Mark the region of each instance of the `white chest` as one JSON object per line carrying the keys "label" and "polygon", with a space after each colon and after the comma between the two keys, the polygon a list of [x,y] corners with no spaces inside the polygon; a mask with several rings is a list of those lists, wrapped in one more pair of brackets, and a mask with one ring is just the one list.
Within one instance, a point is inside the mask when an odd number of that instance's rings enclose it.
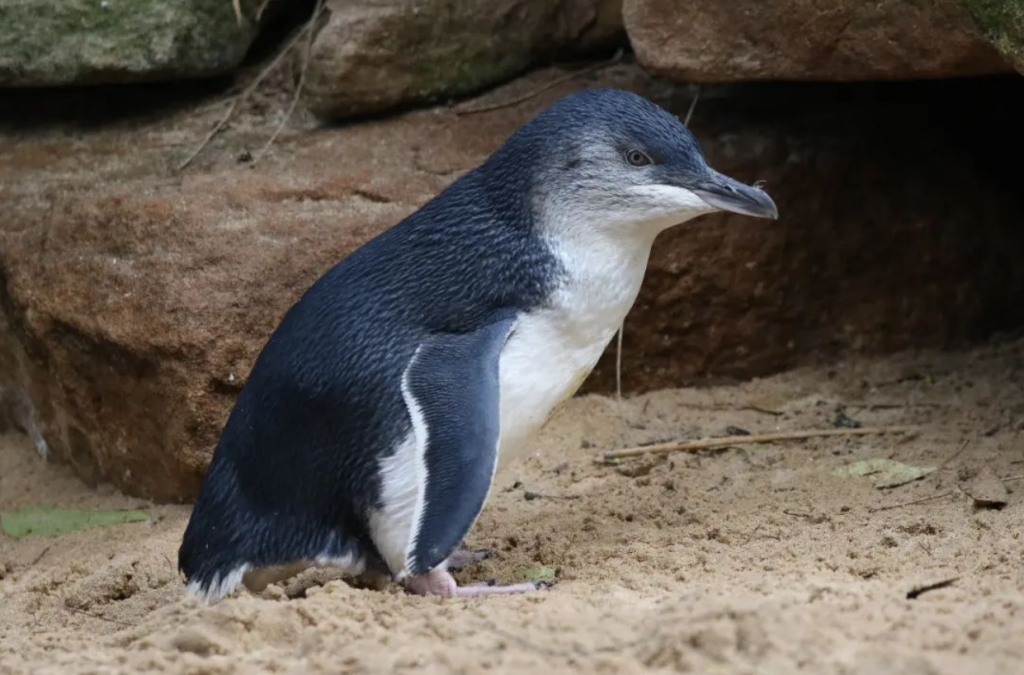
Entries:
{"label": "white chest", "polygon": [[571,397],[590,373],[633,305],[642,283],[650,250],[650,243],[624,247],[611,242],[589,242],[588,248],[562,252],[561,256],[568,272],[568,282],[555,293],[546,307],[521,317],[500,357],[500,436],[498,470],[529,451],[529,443],[559,404]]}

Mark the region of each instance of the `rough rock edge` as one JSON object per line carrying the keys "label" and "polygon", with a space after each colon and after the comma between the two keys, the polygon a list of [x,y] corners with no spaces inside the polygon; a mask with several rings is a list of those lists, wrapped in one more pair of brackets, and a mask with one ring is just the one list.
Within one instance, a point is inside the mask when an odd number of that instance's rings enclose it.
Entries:
{"label": "rough rock edge", "polygon": [[983,36],[1022,74],[1024,74],[1024,3],[1019,0],[962,0]]}

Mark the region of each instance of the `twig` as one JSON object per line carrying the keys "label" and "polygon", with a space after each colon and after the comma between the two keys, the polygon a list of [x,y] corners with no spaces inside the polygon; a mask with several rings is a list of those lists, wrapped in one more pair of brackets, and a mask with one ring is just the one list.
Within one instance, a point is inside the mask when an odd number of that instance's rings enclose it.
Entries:
{"label": "twig", "polygon": [[621,385],[622,346],[624,323],[619,326],[617,333],[616,362],[615,368],[616,384],[616,406],[623,439],[629,435],[629,425],[626,418],[622,401]]}
{"label": "twig", "polygon": [[525,490],[523,494],[526,501],[531,501],[539,499],[566,500],[577,500],[581,498],[579,495],[567,495],[563,496],[549,495]]}
{"label": "twig", "polygon": [[232,0],[237,23],[238,26],[242,26],[243,20],[243,16],[241,7],[240,0]]}
{"label": "twig", "polygon": [[264,12],[269,4],[270,4],[272,0],[263,0],[263,1],[256,11],[256,20],[260,21]]}
{"label": "twig", "polygon": [[453,111],[458,115],[467,115],[491,111],[514,106],[537,96],[545,91],[565,82],[610,66],[618,62],[624,53],[620,48],[611,59],[581,69],[564,75],[516,97],[491,104],[487,104],[473,107],[457,108]]}
{"label": "twig", "polygon": [[[944,493],[897,504],[868,509],[872,513],[891,510],[916,505],[948,497],[953,495],[955,491],[948,491]],[[1018,475],[998,479],[1003,483],[1024,480],[1024,475]]]}
{"label": "twig", "polygon": [[624,322],[619,328],[617,332],[616,374],[616,398],[621,407],[621,376],[622,354],[622,345],[624,326]]}
{"label": "twig", "polygon": [[275,69],[298,42],[313,26],[313,21],[311,20],[293,36],[285,46],[263,70],[237,95],[226,113],[192,153],[182,162],[178,165],[177,170],[181,171],[191,164],[194,160],[226,125],[241,102],[248,98],[268,75]]}
{"label": "twig", "polygon": [[834,436],[872,435],[894,433],[906,433],[913,430],[913,427],[863,427],[861,428],[823,429],[748,435],[717,437],[686,441],[678,441],[637,447],[605,453],[602,460],[606,461],[647,454],[666,454],[683,451],[689,452],[707,449],[722,448],[732,446]]}
{"label": "twig", "polygon": [[748,410],[759,413],[777,417],[785,414],[781,411],[774,410],[754,405],[749,405],[740,407],[739,410]]}
{"label": "twig", "polygon": [[844,405],[850,408],[857,408],[865,410],[888,410],[910,408],[944,408],[949,406],[947,404],[930,402],[887,403],[851,402]]}
{"label": "twig", "polygon": [[[624,320],[617,332],[616,369],[616,406],[620,424],[622,437],[626,442],[630,442],[633,437],[630,425],[627,419],[626,408],[622,399],[622,389],[621,382]],[[649,402],[645,403],[644,413],[646,411],[646,406]]]}
{"label": "twig", "polygon": [[869,508],[869,513],[873,513],[901,508],[920,504],[948,497],[953,495],[953,491],[948,491],[944,493],[897,504],[873,508]]}
{"label": "twig", "polygon": [[690,105],[686,116],[684,122],[684,126],[688,127],[691,119],[696,107],[700,94],[700,87],[701,86],[697,85],[696,93]]}
{"label": "twig", "polygon": [[227,123],[241,100],[241,95],[235,98],[225,114],[199,145],[177,168],[178,171],[185,169],[202,151],[205,148]]}
{"label": "twig", "polygon": [[287,111],[270,138],[253,158],[249,168],[254,167],[275,141],[290,119],[300,98],[304,83],[314,37],[312,26],[324,10],[324,0],[318,0],[306,30],[307,38],[306,47],[302,59],[299,78],[294,95]]}
{"label": "twig", "polygon": [[132,627],[132,624],[90,612],[89,611],[68,605],[64,605],[66,609],[89,617],[109,622],[125,627]]}
{"label": "twig", "polygon": [[46,545],[42,550],[33,560],[29,565],[29,567],[33,567],[40,562],[40,561],[52,547],[52,545]]}
{"label": "twig", "polygon": [[906,594],[906,597],[909,601],[915,599],[927,592],[944,588],[950,586],[954,583],[959,580],[959,577],[954,577],[937,582],[916,587],[912,589]]}
{"label": "twig", "polygon": [[966,439],[961,445],[958,450],[948,457],[937,467],[936,474],[947,466],[951,462],[955,459],[960,456],[970,443],[970,439]]}
{"label": "twig", "polygon": [[749,544],[753,539],[753,538],[758,532],[762,526],[762,522],[758,522],[757,524],[751,531],[746,538],[742,545],[745,546]]}
{"label": "twig", "polygon": [[223,92],[223,98],[192,108],[187,109],[183,114],[193,118],[197,117],[207,112],[223,106],[233,101],[236,95],[241,89],[236,86],[232,86]]}

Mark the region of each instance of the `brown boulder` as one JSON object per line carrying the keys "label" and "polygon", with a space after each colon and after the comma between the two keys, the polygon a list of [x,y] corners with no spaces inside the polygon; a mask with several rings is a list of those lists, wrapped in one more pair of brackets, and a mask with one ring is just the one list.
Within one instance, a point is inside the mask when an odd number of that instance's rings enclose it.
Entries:
{"label": "brown boulder", "polygon": [[731,0],[727,2],[704,2],[700,0],[624,0],[623,11],[627,33],[641,64],[658,73],[680,81],[715,82],[750,80],[814,80],[837,81],[911,79],[964,76],[1005,72],[1008,65],[980,34],[960,0],[923,0],[915,3],[902,0],[816,2],[812,0]]}
{"label": "brown boulder", "polygon": [[333,119],[376,112],[465,94],[511,79],[542,59],[610,43],[622,34],[621,14],[614,0],[361,0],[327,0],[327,19],[314,40],[309,66],[306,93],[310,108],[319,116]]}
{"label": "brown boulder", "polygon": [[[129,493],[162,501],[192,498],[226,416],[257,352],[284,311],[329,265],[418,206],[496,147],[518,125],[569,89],[600,83],[633,88],[682,113],[690,101],[684,90],[652,82],[633,66],[619,66],[592,78],[561,84],[520,105],[467,116],[440,107],[378,122],[283,135],[273,152],[252,169],[235,161],[243,148],[259,145],[269,132],[254,119],[241,120],[182,175],[173,169],[221,110],[112,124],[88,131],[44,126],[5,133],[0,153],[0,386],[22,386],[35,404],[35,417],[55,459],[72,462],[87,479],[112,481]],[[1000,152],[1020,152],[1019,107],[1005,91],[948,87],[940,91],[759,88],[708,90],[696,112],[693,125],[713,165],[744,180],[765,179],[783,214],[777,223],[713,216],[660,237],[640,299],[626,323],[624,379],[628,391],[680,384],[712,376],[750,377],[820,358],[921,346],[952,346],[1024,320],[1022,201],[1013,179],[996,168]],[[613,378],[606,360],[587,387],[607,390]],[[530,90],[535,80],[509,87]]]}

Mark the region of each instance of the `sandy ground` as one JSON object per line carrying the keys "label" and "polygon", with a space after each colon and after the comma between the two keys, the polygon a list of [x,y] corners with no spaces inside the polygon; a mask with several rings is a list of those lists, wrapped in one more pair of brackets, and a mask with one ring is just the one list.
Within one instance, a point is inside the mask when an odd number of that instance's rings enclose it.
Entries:
{"label": "sandy ground", "polygon": [[[398,589],[356,589],[327,571],[314,571],[256,597],[243,592],[209,608],[184,595],[174,562],[188,507],[151,507],[152,522],[102,528],[53,538],[0,539],[0,673],[404,673],[630,673],[634,672],[923,674],[1020,672],[1024,659],[1024,412],[1024,340],[953,354],[917,354],[804,369],[736,386],[657,392],[624,402],[593,396],[574,399],[551,421],[531,458],[503,474],[468,544],[495,550],[496,556],[459,574],[461,581],[493,578],[510,583],[536,564],[555,566],[558,583],[532,596],[453,600],[410,597]],[[139,504],[110,490],[85,488],[64,469],[44,463],[22,436],[0,436],[0,511],[32,505],[131,507]],[[732,426],[755,432],[834,427],[838,413],[865,425],[920,424],[916,437],[868,436],[754,445],[694,455],[633,459],[611,467],[594,462],[604,451],[636,443],[723,434]],[[939,470],[917,481],[890,489],[876,489],[872,477],[840,477],[832,471],[855,460],[885,458]],[[1003,509],[979,508],[958,486],[985,466],[1007,480],[1008,503]],[[916,587],[955,578],[951,585],[907,599]]]}

